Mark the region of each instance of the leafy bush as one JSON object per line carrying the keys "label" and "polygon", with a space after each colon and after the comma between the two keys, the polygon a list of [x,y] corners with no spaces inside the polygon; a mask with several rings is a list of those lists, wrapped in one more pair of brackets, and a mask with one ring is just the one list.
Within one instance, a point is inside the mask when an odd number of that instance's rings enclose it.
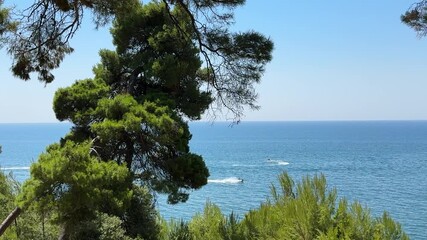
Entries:
{"label": "leafy bush", "polygon": [[[22,240],[31,239],[43,239],[45,240],[57,238],[57,227],[48,222],[49,214],[46,212],[36,212],[34,208],[29,208],[20,214],[18,219],[8,228],[0,238],[1,239],[18,239]],[[12,175],[6,175],[0,170],[0,223],[16,208],[16,196],[21,192],[20,184],[14,179]]]}
{"label": "leafy bush", "polygon": [[342,198],[337,202],[337,189],[328,189],[324,175],[303,178],[302,182],[296,184],[286,172],[279,176],[280,190],[272,185],[271,192],[271,197],[258,208],[250,211],[240,221],[233,213],[228,217],[224,216],[216,205],[208,202],[202,214],[197,214],[187,223],[182,222],[178,225],[172,221],[167,227],[169,239],[185,239],[178,237],[185,233],[186,239],[220,239],[229,240],[252,239],[317,239],[321,240],[334,239],[383,239],[402,240],[409,239],[398,223],[392,220],[390,216],[385,212],[382,217],[375,218],[371,216],[369,209],[362,207],[361,203],[355,202],[349,205],[346,199]]}
{"label": "leafy bush", "polygon": [[[261,204],[259,208],[249,211],[241,220],[233,213],[228,216],[224,215],[218,206],[208,202],[203,212],[195,215],[189,222],[172,220],[168,223],[159,218],[152,205],[151,195],[143,188],[133,189],[133,199],[131,205],[139,206],[135,212],[128,212],[122,217],[100,212],[96,212],[96,217],[76,224],[69,239],[98,239],[102,240],[119,239],[126,240],[137,239],[204,240],[283,239],[316,239],[320,240],[343,239],[377,239],[404,240],[409,239],[402,229],[399,223],[395,222],[386,212],[380,217],[373,217],[368,209],[357,202],[350,204],[344,197],[338,200],[336,189],[328,189],[324,175],[304,178],[300,183],[295,184],[286,172],[279,176],[279,188],[272,186],[271,191],[271,197]],[[8,229],[0,239],[57,239],[60,226],[53,221],[52,211],[29,207],[18,219],[17,224]],[[0,172],[0,201],[5,208],[0,208],[0,217],[4,219],[13,208],[17,189],[10,178]]]}

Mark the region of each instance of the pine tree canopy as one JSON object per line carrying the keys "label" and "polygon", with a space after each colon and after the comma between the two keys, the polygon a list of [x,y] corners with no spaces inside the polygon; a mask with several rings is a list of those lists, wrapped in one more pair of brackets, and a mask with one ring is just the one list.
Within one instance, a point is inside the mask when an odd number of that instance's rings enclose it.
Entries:
{"label": "pine tree canopy", "polygon": [[404,23],[416,31],[418,35],[422,37],[423,36],[427,35],[427,1],[424,0],[413,3],[410,7],[401,17],[402,22]]}
{"label": "pine tree canopy", "polygon": [[[31,168],[31,178],[24,184],[19,203],[24,207],[34,207],[41,213],[47,208],[56,209],[57,220],[62,226],[62,240],[77,230],[71,228],[78,222],[92,221],[102,213],[119,217],[130,234],[134,236],[146,236],[139,226],[153,222],[151,200],[144,191],[168,194],[168,202],[172,204],[187,201],[190,191],[206,185],[209,172],[202,157],[190,151],[189,142],[191,138],[188,121],[198,120],[208,111],[218,107],[227,109],[237,121],[241,116],[245,107],[257,108],[254,84],[259,82],[267,62],[271,60],[273,44],[269,39],[256,32],[231,33],[227,27],[232,20],[232,10],[244,1],[153,1],[143,4],[137,1],[39,1],[29,8],[40,15],[34,15],[33,22],[20,23],[27,28],[16,43],[9,50],[15,59],[13,70],[16,75],[26,80],[31,72],[38,72],[40,80],[46,83],[53,81],[51,70],[58,67],[64,56],[72,51],[68,41],[79,27],[82,11],[91,10],[95,12],[96,23],[101,25],[112,19],[111,31],[115,50],[100,49],[100,61],[93,69],[94,77],[75,81],[71,86],[58,89],[54,97],[53,109],[58,120],[71,122],[73,126],[69,134],[63,137],[59,143],[51,145]],[[198,19],[199,13],[206,19]],[[69,22],[74,18],[78,23]]]}

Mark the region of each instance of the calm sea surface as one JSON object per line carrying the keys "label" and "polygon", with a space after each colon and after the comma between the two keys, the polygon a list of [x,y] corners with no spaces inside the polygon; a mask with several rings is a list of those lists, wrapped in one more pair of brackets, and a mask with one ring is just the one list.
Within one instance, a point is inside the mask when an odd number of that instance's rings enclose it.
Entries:
{"label": "calm sea surface", "polygon": [[[281,172],[286,171],[297,181],[303,176],[321,173],[326,175],[330,187],[336,187],[340,196],[344,196],[351,200],[356,199],[369,207],[375,216],[380,216],[383,210],[388,211],[394,219],[398,220],[412,239],[427,239],[427,121],[388,122],[245,122],[230,128],[228,123],[194,123],[190,124],[193,137],[190,150],[203,156],[211,172],[208,184],[200,190],[192,192],[188,203],[172,206],[165,204],[165,196],[159,196],[157,205],[164,218],[180,218],[189,219],[194,213],[202,211],[207,200],[220,206],[224,213],[236,212],[241,216],[248,210],[256,207],[269,196],[270,186]],[[4,150],[0,157],[0,166],[4,172],[12,172],[18,180],[22,181],[29,177],[29,166],[45,148],[49,144],[55,142],[69,130],[70,124],[0,124],[0,144]],[[244,179],[244,183],[238,183],[239,178]]]}

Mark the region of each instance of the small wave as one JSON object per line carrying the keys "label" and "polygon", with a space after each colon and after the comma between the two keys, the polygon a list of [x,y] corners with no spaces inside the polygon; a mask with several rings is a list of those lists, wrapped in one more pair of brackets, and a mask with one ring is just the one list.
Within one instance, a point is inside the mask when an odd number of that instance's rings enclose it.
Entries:
{"label": "small wave", "polygon": [[242,183],[243,181],[244,180],[236,177],[228,177],[230,178],[218,179],[210,179],[209,178],[208,183],[216,183],[229,184],[233,184]]}
{"label": "small wave", "polygon": [[277,161],[277,164],[280,165],[289,165],[289,162],[281,161]]}
{"label": "small wave", "polygon": [[28,170],[31,168],[29,167],[3,167],[1,168],[0,169],[1,170],[5,170],[3,171],[12,170]]}
{"label": "small wave", "polygon": [[284,166],[285,165],[289,165],[290,163],[285,161],[279,160],[269,160],[271,159],[267,160],[267,162],[272,163],[274,165],[280,165]]}

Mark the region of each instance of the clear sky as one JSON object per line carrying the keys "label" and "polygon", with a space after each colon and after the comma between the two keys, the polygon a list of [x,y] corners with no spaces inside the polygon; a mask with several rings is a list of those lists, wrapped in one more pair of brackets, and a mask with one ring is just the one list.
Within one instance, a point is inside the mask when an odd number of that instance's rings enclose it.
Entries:
{"label": "clear sky", "polygon": [[[322,1],[308,0],[291,1],[287,0],[248,0],[245,6],[236,11],[236,23],[232,28],[239,31],[256,30],[272,38],[275,44],[273,60],[269,65],[261,83],[257,87],[261,110],[256,112],[248,111],[244,120],[427,120],[427,81],[426,77],[427,51],[427,38],[419,39],[413,31],[400,22],[400,16],[415,0],[401,0],[397,1],[383,0],[361,0],[353,1],[331,0]],[[93,24],[88,20],[72,42],[75,52],[66,58],[60,69],[55,71],[56,79],[53,83],[46,86],[35,78],[27,82],[13,78],[9,70],[11,62],[3,49],[0,53],[0,123],[43,122],[57,122],[52,109],[52,97],[57,88],[71,85],[75,80],[92,77],[91,67],[99,61],[98,52],[100,48],[113,48],[108,29],[95,30]],[[5,6],[15,3],[30,1],[10,1],[5,1]]]}

